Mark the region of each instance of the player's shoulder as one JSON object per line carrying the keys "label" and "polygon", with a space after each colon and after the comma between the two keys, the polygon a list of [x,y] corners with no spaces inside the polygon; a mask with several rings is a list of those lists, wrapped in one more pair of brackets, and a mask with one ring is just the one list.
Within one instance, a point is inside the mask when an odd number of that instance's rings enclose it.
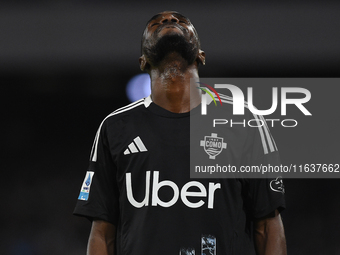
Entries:
{"label": "player's shoulder", "polygon": [[151,101],[150,96],[149,97],[143,98],[127,105],[119,108],[115,110],[108,115],[104,118],[103,122],[107,122],[116,121],[120,119],[125,118],[128,116],[133,116],[140,113],[140,112],[144,110],[150,105]]}

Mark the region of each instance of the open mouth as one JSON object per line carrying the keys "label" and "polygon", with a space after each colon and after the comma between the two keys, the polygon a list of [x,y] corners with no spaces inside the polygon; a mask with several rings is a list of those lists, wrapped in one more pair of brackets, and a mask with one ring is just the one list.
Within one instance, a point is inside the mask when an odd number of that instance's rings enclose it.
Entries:
{"label": "open mouth", "polygon": [[183,32],[181,27],[179,25],[175,24],[174,24],[168,23],[170,24],[164,24],[158,28],[160,29],[158,30],[161,30],[165,28],[170,29],[175,28]]}
{"label": "open mouth", "polygon": [[166,25],[160,29],[169,28],[175,28],[180,30],[180,28],[176,25],[170,24],[168,24]]}
{"label": "open mouth", "polygon": [[180,29],[176,26],[166,26],[162,29],[177,29],[181,31],[183,30]]}
{"label": "open mouth", "polygon": [[165,25],[162,27],[160,27],[159,32],[163,30],[176,32],[177,33],[185,34],[185,31],[182,30],[185,30],[177,25],[176,25],[169,24]]}

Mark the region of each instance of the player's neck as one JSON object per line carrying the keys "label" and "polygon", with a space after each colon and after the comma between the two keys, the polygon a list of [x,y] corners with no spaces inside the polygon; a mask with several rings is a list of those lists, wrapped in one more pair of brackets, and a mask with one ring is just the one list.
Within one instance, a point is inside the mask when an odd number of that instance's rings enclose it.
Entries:
{"label": "player's neck", "polygon": [[184,61],[176,59],[160,65],[156,68],[153,68],[150,73],[151,79],[151,85],[152,91],[151,95],[154,103],[171,112],[180,113],[188,112],[201,103],[200,91],[196,88],[199,78],[196,63],[189,65]]}

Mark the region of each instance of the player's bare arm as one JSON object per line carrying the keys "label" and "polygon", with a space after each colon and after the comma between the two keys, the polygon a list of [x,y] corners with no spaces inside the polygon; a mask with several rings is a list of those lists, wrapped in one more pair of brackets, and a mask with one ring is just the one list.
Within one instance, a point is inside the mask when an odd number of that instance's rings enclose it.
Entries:
{"label": "player's bare arm", "polygon": [[88,244],[87,255],[114,255],[114,251],[115,235],[116,229],[114,225],[108,222],[101,220],[94,220],[92,223],[91,233],[90,234]]}
{"label": "player's bare arm", "polygon": [[281,217],[277,209],[276,211],[266,217],[259,219],[254,222],[254,236],[256,251],[258,255],[287,255],[286,247],[286,243],[283,225]]}

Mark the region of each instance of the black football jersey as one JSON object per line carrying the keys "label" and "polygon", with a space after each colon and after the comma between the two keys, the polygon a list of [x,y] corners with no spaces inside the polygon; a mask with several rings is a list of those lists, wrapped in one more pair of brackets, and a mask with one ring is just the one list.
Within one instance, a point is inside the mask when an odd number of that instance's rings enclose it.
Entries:
{"label": "black football jersey", "polygon": [[[196,107],[189,113],[172,113],[153,103],[150,96],[115,111],[104,119],[97,132],[91,153],[89,167],[83,182],[74,213],[92,219],[101,219],[114,224],[117,228],[115,254],[122,255],[139,255],[144,254],[153,255],[198,254],[207,255],[252,254],[253,248],[251,237],[251,220],[262,217],[277,209],[281,210],[285,207],[283,193],[271,188],[272,179],[217,178],[190,178],[190,115],[200,114],[200,106]],[[199,130],[198,136],[210,135],[212,143],[215,136],[224,138],[225,147],[215,158],[224,159],[229,164],[237,165],[257,163],[279,163],[277,148],[266,126],[259,128],[245,128],[238,125],[232,127],[220,126],[215,130]],[[203,146],[197,148],[199,157],[209,157]]]}

